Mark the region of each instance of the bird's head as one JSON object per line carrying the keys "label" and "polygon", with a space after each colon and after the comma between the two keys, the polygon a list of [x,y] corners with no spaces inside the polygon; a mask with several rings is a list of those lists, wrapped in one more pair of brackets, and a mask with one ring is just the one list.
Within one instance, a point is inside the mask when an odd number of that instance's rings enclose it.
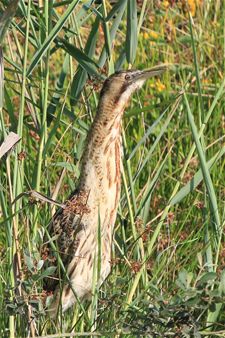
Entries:
{"label": "bird's head", "polygon": [[150,69],[142,70],[134,70],[120,71],[113,74],[107,79],[105,81],[102,88],[100,95],[100,99],[103,104],[108,102],[114,104],[123,108],[131,96],[137,89],[141,88],[144,83],[148,78],[159,75],[166,71],[168,69],[168,65],[160,65]]}

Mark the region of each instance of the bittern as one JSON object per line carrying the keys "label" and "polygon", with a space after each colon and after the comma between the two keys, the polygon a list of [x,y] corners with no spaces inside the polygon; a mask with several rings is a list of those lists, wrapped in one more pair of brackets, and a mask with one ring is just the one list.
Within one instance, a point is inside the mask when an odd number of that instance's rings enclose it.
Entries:
{"label": "bittern", "polygon": [[[65,203],[65,207],[59,210],[53,217],[49,231],[50,236],[66,269],[69,280],[60,283],[60,278],[48,278],[47,289],[54,292],[53,300],[49,308],[50,315],[54,317],[60,304],[63,312],[76,302],[77,297],[81,300],[91,295],[93,281],[93,271],[98,255],[100,255],[100,270],[98,283],[99,287],[110,273],[111,248],[113,231],[116,219],[118,205],[120,197],[121,183],[120,173],[121,165],[121,121],[124,110],[132,94],[143,85],[147,78],[161,74],[168,68],[165,64],[146,70],[130,70],[117,72],[105,80],[101,92],[97,112],[89,132],[81,163],[81,173],[77,189]],[[56,262],[56,252],[51,248],[49,252],[49,261]]]}

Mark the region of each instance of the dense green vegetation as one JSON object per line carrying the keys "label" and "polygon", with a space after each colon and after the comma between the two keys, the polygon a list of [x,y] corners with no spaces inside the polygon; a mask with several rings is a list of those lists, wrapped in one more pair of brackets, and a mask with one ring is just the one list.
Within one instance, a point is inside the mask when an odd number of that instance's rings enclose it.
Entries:
{"label": "dense green vegetation", "polygon": [[[0,138],[2,143],[12,131],[22,138],[0,161],[0,337],[69,336],[88,335],[106,337],[110,336],[187,337],[225,337],[224,299],[225,291],[225,245],[223,232],[225,217],[224,199],[225,195],[224,144],[225,119],[224,108],[225,5],[223,1],[178,0],[162,1],[134,0],[102,1],[80,0],[55,1],[3,1],[0,5],[0,43],[4,56],[0,61]],[[76,185],[79,174],[79,164],[85,139],[97,107],[99,91],[105,77],[118,69],[137,68],[141,70],[162,63],[171,63],[170,70],[159,79],[152,79],[135,95],[126,110],[123,122],[123,187],[114,238],[112,272],[99,291],[94,285],[92,301],[84,303],[67,312],[55,322],[46,317],[43,302],[45,296],[42,287],[43,277],[52,272],[44,269],[40,249],[44,234],[56,206],[37,197],[36,191],[59,202],[65,201]],[[4,91],[3,86],[3,64],[4,68]]]}

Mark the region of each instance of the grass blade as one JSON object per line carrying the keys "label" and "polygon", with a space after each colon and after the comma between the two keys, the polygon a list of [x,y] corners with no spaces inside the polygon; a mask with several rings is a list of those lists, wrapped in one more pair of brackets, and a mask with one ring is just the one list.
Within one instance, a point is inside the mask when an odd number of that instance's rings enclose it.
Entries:
{"label": "grass blade", "polygon": [[219,214],[218,209],[217,200],[213,185],[210,174],[208,168],[204,153],[199,139],[199,135],[194,121],[194,118],[190,109],[189,102],[188,102],[186,94],[184,94],[184,99],[186,106],[188,115],[188,119],[190,124],[194,140],[198,154],[202,171],[204,182],[206,186],[209,198],[209,201],[211,206],[211,210],[214,220],[215,223],[216,237],[218,237],[220,233],[221,229]]}
{"label": "grass blade", "polygon": [[[49,104],[47,113],[48,117],[48,125],[49,125],[54,117],[55,112],[61,96],[60,91],[63,91],[63,88],[65,80],[70,68],[70,58],[69,54],[66,54],[65,57],[62,67],[62,69],[57,81],[56,82],[55,91],[53,94],[50,104]],[[84,18],[88,18],[87,12],[94,0],[90,0],[85,3],[76,15],[77,29],[75,30],[78,30],[82,24],[82,19]],[[79,84],[80,80],[83,83],[81,80],[82,76],[82,73],[81,75],[76,82],[73,78],[74,84],[75,82],[74,87],[75,87],[78,81]],[[75,90],[74,88],[73,88],[71,90],[71,94],[72,96]],[[80,66],[77,67],[86,73]],[[88,56],[92,57],[92,54]],[[86,82],[87,76],[86,78],[84,83]],[[72,86],[73,87],[73,83]]]}
{"label": "grass blade", "polygon": [[204,108],[202,95],[202,91],[200,77],[199,67],[197,58],[197,54],[194,37],[192,22],[192,18],[190,12],[188,12],[189,14],[189,23],[191,39],[192,47],[193,51],[194,61],[195,71],[197,84],[198,96],[200,105],[199,122],[201,128],[202,120],[204,120]]}
{"label": "grass blade", "polygon": [[103,78],[103,76],[99,74],[98,70],[98,66],[95,62],[79,49],[71,44],[65,40],[61,40],[63,45],[63,47],[67,53],[68,53],[77,60],[77,61],[84,70],[91,75]]}
{"label": "grass blade", "polygon": [[102,19],[103,17],[103,28],[105,40],[105,46],[106,50],[109,60],[109,66],[110,68],[111,51],[110,45],[111,47],[110,35],[109,28],[109,24],[105,19],[107,15],[106,4],[105,5],[105,0],[103,0],[103,7],[102,5],[103,14]]}
{"label": "grass blade", "polygon": [[164,168],[166,162],[170,153],[170,151],[168,151],[166,155],[156,172],[153,178],[149,179],[148,183],[143,196],[140,201],[139,206],[135,215],[135,217],[139,215],[144,207],[145,207],[145,204],[152,192],[159,179],[160,175],[162,172]]}
{"label": "grass blade", "polygon": [[29,68],[27,70],[27,74],[26,72],[27,77],[30,75],[39,62],[42,57],[50,47],[51,42],[54,40],[66,22],[76,6],[79,2],[79,0],[73,0],[65,12],[57,23],[51,31],[47,38],[45,40],[42,45],[37,51],[33,57],[30,64]]}
{"label": "grass blade", "polygon": [[[110,48],[112,48],[112,45],[114,41],[118,28],[121,23],[122,17],[124,13],[126,6],[127,0],[122,0],[117,3],[119,4],[117,8],[117,14],[111,27],[110,32],[110,39],[111,43]],[[104,65],[107,58],[107,56],[106,47],[104,46],[100,57],[98,63],[98,64],[101,69]],[[110,12],[108,16],[109,17],[111,12]],[[107,18],[106,19],[107,21]]]}
{"label": "grass blade", "polygon": [[1,17],[0,22],[0,45],[2,44],[4,37],[8,27],[9,27],[10,23],[16,12],[18,6],[19,0],[12,0],[9,4]]}
{"label": "grass blade", "polygon": [[[159,118],[154,121],[154,122],[148,129],[145,133],[141,140],[139,141],[130,154],[128,158],[130,160],[136,153],[140,146],[144,144],[147,140],[150,135],[153,131],[154,129],[159,123],[165,114],[167,112],[168,108],[159,116]],[[143,112],[143,109],[142,110]]]}
{"label": "grass blade", "polygon": [[15,14],[17,9],[19,0],[12,0],[7,7],[0,19],[0,110],[3,106],[4,94],[4,72],[3,53],[2,46],[4,37],[9,26],[11,21]]}
{"label": "grass blade", "polygon": [[[74,106],[80,96],[81,92],[82,91],[88,77],[87,71],[79,65],[76,73],[73,79],[71,87],[71,98],[70,102],[71,106]],[[89,35],[85,48],[85,54],[89,56],[87,57],[93,58],[95,51],[98,33],[98,30],[100,21],[99,17],[97,17],[94,24],[93,23],[92,29]]]}
{"label": "grass blade", "polygon": [[127,13],[127,22],[126,41],[126,57],[127,61],[129,64],[133,64],[136,54],[138,40],[137,37],[137,7],[136,0],[130,0],[129,2],[128,0]]}
{"label": "grass blade", "polygon": [[61,96],[60,90],[61,91],[63,90],[64,82],[68,72],[69,66],[69,58],[70,58],[68,54],[66,54],[62,68],[61,72],[56,83],[55,90],[55,91],[49,104],[47,111],[47,121],[49,126],[51,122],[54,117],[55,112]]}
{"label": "grass blade", "polygon": [[137,180],[143,169],[148,162],[152,155],[154,150],[162,137],[166,131],[167,128],[178,107],[181,99],[181,95],[176,101],[172,108],[171,112],[168,116],[160,131],[159,135],[157,137],[148,153],[145,158],[134,179],[134,181]]}
{"label": "grass blade", "polygon": [[[187,195],[195,190],[198,185],[202,182],[203,178],[202,169],[198,170],[192,179],[181,189],[179,191],[172,199],[170,202],[171,207],[172,206],[176,204],[181,202]],[[207,167],[209,171],[210,171],[220,158],[224,155],[225,151],[225,147],[222,148],[222,149],[207,162]]]}

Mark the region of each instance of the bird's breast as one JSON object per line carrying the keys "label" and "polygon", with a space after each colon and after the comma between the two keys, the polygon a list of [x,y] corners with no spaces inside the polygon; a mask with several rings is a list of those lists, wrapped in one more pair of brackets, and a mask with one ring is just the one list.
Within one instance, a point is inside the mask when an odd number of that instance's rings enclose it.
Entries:
{"label": "bird's breast", "polygon": [[92,214],[91,217],[93,225],[97,226],[100,217],[100,221],[103,229],[109,227],[113,228],[115,221],[120,194],[121,150],[121,140],[119,132],[115,129],[105,138],[100,147],[90,150],[91,154],[82,169],[82,173],[83,179],[81,183],[81,188],[88,192],[89,195],[87,205]]}

